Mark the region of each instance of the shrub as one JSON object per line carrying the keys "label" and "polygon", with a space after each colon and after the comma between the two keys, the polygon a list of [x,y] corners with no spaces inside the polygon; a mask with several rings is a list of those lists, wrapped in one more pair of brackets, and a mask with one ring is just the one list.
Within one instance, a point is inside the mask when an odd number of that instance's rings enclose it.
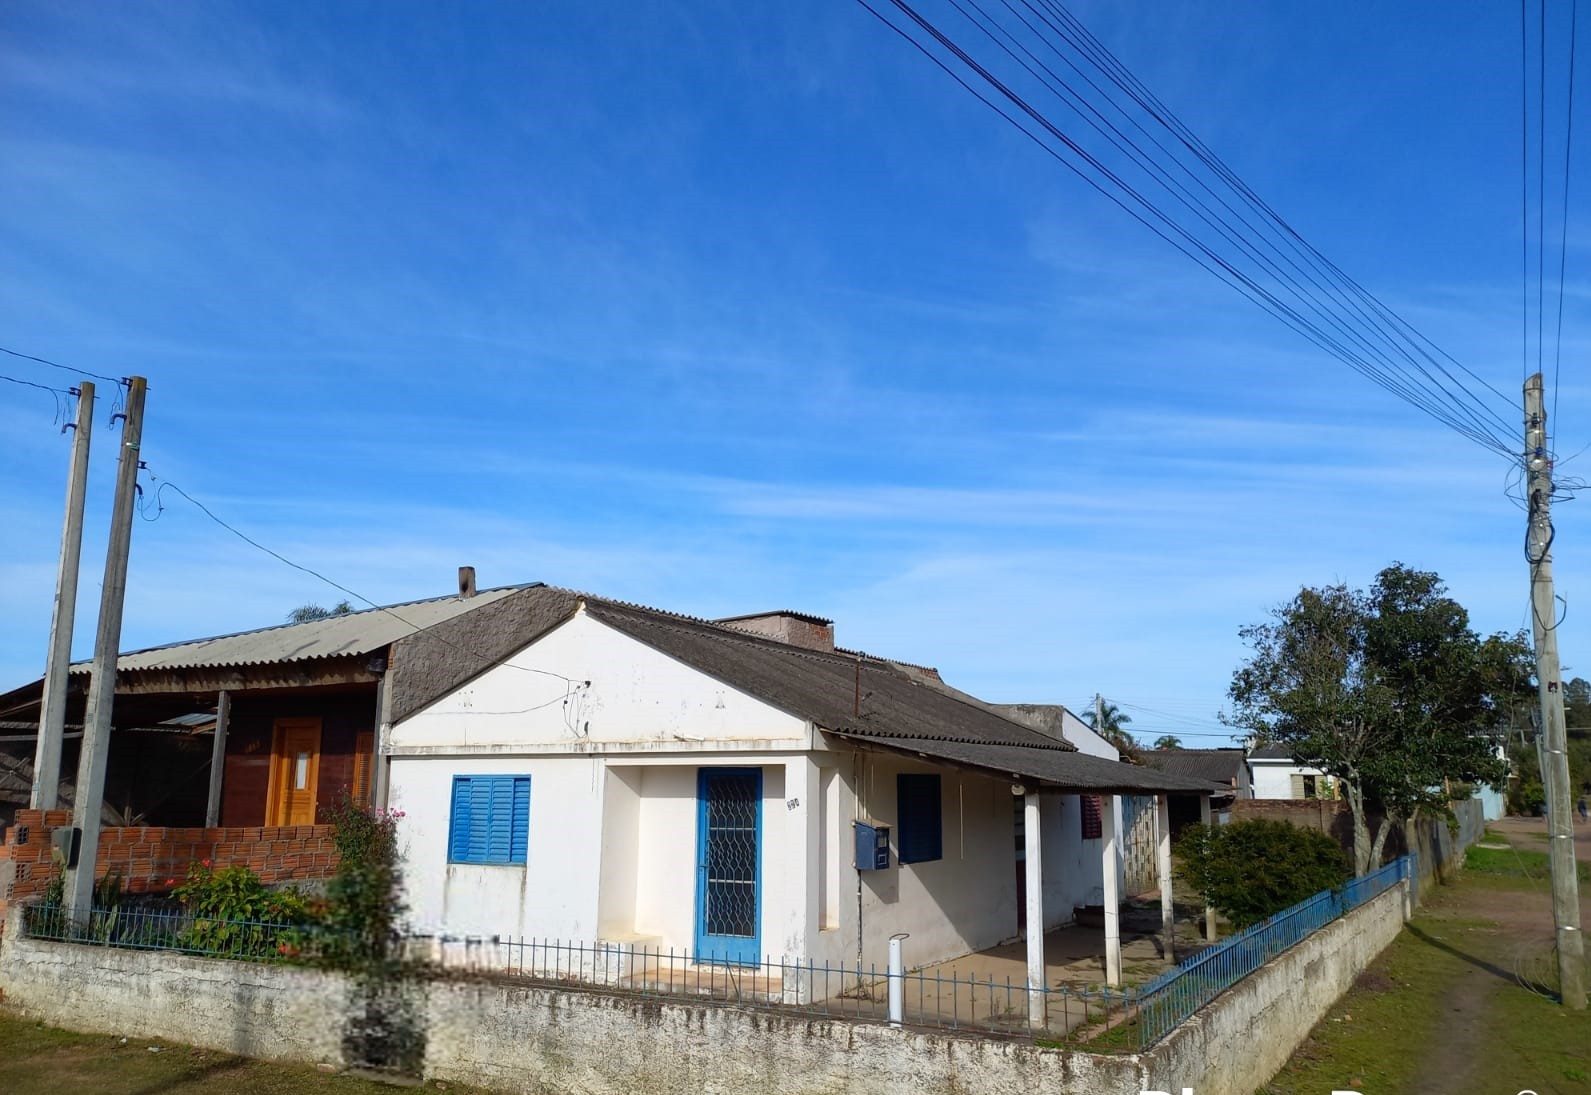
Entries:
{"label": "shrub", "polygon": [[334,845],[339,856],[336,871],[327,888],[328,905],[327,924],[333,930],[328,939],[328,960],[344,969],[373,973],[383,971],[396,950],[400,921],[406,909],[401,892],[400,856],[397,841],[397,824],[402,812],[367,809],[346,796],[330,811]]}
{"label": "shrub", "polygon": [[1351,877],[1346,853],[1334,839],[1320,832],[1277,821],[1250,820],[1219,826],[1194,826],[1185,831],[1176,844],[1177,874],[1237,928],[1248,927],[1319,892],[1338,888]]}
{"label": "shrub", "polygon": [[233,957],[295,957],[303,950],[311,928],[323,917],[323,904],[292,888],[272,890],[245,865],[214,869],[209,859],[191,865],[187,879],[172,892],[193,920],[180,939],[180,946]]}

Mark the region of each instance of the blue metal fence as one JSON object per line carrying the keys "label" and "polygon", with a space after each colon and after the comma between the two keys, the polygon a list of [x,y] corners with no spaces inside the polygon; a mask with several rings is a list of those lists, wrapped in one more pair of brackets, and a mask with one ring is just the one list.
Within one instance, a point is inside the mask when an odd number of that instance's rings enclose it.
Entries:
{"label": "blue metal fence", "polygon": [[1153,1045],[1204,1005],[1272,959],[1322,927],[1404,881],[1415,879],[1416,859],[1412,852],[1335,890],[1321,892],[1198,953],[1186,963],[1133,991],[1138,1007],[1138,1042],[1141,1048]]}

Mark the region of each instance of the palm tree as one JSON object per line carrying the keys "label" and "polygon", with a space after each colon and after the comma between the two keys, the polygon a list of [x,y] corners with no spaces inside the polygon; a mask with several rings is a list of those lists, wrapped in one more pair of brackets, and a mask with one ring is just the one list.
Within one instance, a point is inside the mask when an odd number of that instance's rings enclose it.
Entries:
{"label": "palm tree", "polygon": [[1179,738],[1173,735],[1163,735],[1154,742],[1153,748],[1157,750],[1163,750],[1178,749],[1182,748],[1182,744]]}
{"label": "palm tree", "polygon": [[345,599],[329,609],[318,604],[310,603],[295,609],[287,615],[287,621],[291,624],[300,624],[354,613],[354,607]]}
{"label": "palm tree", "polygon": [[1132,721],[1131,716],[1124,713],[1113,703],[1096,695],[1094,704],[1082,716],[1085,723],[1120,752],[1132,756],[1136,755],[1138,747],[1136,742],[1124,727]]}

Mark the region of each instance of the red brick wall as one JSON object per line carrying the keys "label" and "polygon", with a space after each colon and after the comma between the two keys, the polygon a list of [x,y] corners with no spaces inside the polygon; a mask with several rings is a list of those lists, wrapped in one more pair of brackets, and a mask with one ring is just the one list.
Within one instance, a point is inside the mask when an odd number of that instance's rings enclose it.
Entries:
{"label": "red brick wall", "polygon": [[[217,868],[244,864],[268,883],[329,877],[336,865],[330,825],[292,827],[192,828],[138,827],[101,829],[96,879],[115,869],[121,876],[126,890],[136,893],[168,890],[186,877],[190,864],[207,859]],[[42,897],[51,876],[50,830],[71,824],[71,811],[19,810],[0,847],[0,921],[10,902]]]}

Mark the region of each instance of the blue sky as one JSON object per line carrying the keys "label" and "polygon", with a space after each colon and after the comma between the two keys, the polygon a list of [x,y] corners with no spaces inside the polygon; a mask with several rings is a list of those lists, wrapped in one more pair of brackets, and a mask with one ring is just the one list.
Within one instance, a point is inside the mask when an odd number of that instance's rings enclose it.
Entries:
{"label": "blue sky", "polygon": [[[711,617],[784,606],[835,617],[841,644],[939,666],[949,681],[995,700],[1082,703],[1097,690],[1134,708],[1137,728],[1206,743],[1241,647],[1236,631],[1306,583],[1365,582],[1393,559],[1441,573],[1484,631],[1525,623],[1521,516],[1505,496],[1506,463],[1397,402],[1212,280],[1045,157],[849,0],[781,5],[14,3],[0,18],[0,344],[103,373],[149,376],[145,487],[169,478],[254,537],[379,602],[448,593],[457,564],[475,564],[483,585],[541,580]],[[1095,33],[1313,242],[1510,398],[1520,384],[1518,13],[1504,4],[1297,5],[1159,0],[1076,6]],[[164,513],[135,527],[124,648],[269,624],[297,605],[341,596],[237,541],[168,491]],[[37,677],[45,649],[67,454],[47,394],[0,384],[0,471],[10,493],[0,543],[0,683]],[[1583,445],[1586,223],[1570,213],[1560,452]],[[1591,530],[1564,505],[1556,547],[1565,663],[1591,673],[1579,603]],[[113,465],[105,407],[100,415],[76,650],[90,652]],[[0,372],[55,384],[68,376],[8,358]]]}

